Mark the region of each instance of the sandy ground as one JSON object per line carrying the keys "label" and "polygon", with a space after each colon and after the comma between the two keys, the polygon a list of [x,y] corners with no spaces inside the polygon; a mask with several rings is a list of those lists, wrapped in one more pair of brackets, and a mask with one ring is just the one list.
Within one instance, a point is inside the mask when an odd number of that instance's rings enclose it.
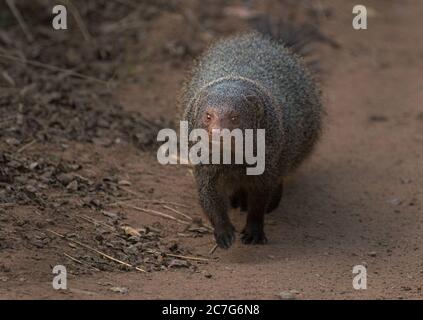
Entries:
{"label": "sandy ground", "polygon": [[[422,239],[423,169],[422,165],[423,149],[423,47],[422,30],[423,2],[409,0],[400,2],[375,0],[362,2],[369,7],[368,30],[355,31],[351,26],[353,1],[321,1],[322,5],[331,7],[333,14],[322,22],[322,30],[340,44],[339,50],[323,44],[318,46],[318,55],[324,73],[322,87],[327,114],[324,134],[313,156],[287,183],[281,206],[267,218],[265,230],[270,243],[264,246],[244,246],[238,240],[229,251],[217,250],[207,263],[200,263],[194,271],[183,268],[150,273],[107,271],[68,275],[68,290],[56,291],[51,287],[51,266],[64,263],[72,271],[72,262],[48,247],[36,251],[26,248],[0,251],[2,265],[12,269],[2,274],[8,279],[0,282],[0,298],[95,299],[103,298],[146,299],[278,299],[279,292],[291,292],[296,299],[420,299],[423,294],[423,252]],[[197,218],[202,216],[193,179],[187,168],[180,166],[159,166],[153,154],[143,153],[130,145],[114,146],[107,148],[74,142],[69,157],[81,156],[95,162],[91,168],[100,171],[113,165],[130,178],[132,190],[150,190],[155,197],[180,202],[190,207],[184,211]],[[128,110],[140,110],[151,117],[162,115],[171,118],[175,115],[175,99],[183,78],[184,64],[154,63],[139,66],[140,71],[150,75],[148,89],[135,84],[120,86],[117,95]],[[176,223],[127,209],[127,220],[134,228],[160,221],[171,237],[184,228]],[[177,238],[194,255],[206,257],[213,244],[212,234],[201,237]],[[164,15],[152,28],[152,37],[157,44],[172,37],[174,16]],[[352,268],[356,265],[367,265],[367,290],[354,290]],[[234,210],[230,215],[239,232],[246,217]],[[122,294],[111,291],[109,287],[125,287],[129,292]],[[31,208],[15,208],[15,212],[30,216]],[[238,30],[235,26],[227,32]]]}

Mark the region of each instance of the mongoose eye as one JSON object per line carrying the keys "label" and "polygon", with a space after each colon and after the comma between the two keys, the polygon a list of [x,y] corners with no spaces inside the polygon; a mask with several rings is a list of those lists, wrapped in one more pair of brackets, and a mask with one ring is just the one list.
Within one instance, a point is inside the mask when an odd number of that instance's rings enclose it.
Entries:
{"label": "mongoose eye", "polygon": [[232,122],[236,122],[238,119],[238,117],[236,116],[232,116],[231,119]]}
{"label": "mongoose eye", "polygon": [[207,113],[206,115],[206,119],[209,120],[211,120],[211,114]]}

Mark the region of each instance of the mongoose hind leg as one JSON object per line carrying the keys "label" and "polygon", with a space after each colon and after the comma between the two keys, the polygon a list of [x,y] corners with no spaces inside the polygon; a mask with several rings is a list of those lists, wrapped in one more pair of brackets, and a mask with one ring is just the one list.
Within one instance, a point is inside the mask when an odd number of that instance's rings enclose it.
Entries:
{"label": "mongoose hind leg", "polygon": [[241,234],[241,239],[244,244],[265,244],[268,242],[263,229],[264,227],[264,217],[269,200],[269,193],[263,190],[257,190],[254,192],[249,192],[248,201],[248,212],[246,225]]}
{"label": "mongoose hind leg", "polygon": [[240,211],[244,211],[244,212],[248,210],[247,196],[247,192],[242,188],[240,188],[240,189],[234,192],[230,198],[230,201],[231,207],[235,209],[240,208]]}
{"label": "mongoose hind leg", "polygon": [[283,182],[282,182],[273,190],[269,205],[268,206],[266,213],[269,213],[276,209],[279,205],[283,194]]}

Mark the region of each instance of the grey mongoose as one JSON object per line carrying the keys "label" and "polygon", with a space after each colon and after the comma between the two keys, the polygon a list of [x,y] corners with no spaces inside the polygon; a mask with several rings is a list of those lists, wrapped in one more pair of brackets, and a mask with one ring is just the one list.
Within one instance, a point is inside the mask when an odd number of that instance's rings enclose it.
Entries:
{"label": "grey mongoose", "polygon": [[209,164],[194,165],[194,174],[198,190],[200,203],[205,213],[212,224],[217,245],[222,248],[229,248],[235,240],[235,230],[228,216],[229,206],[247,211],[246,225],[241,233],[241,241],[246,244],[263,244],[267,242],[264,230],[264,215],[278,207],[282,195],[283,179],[299,165],[310,153],[319,137],[321,130],[322,107],[320,97],[320,92],[312,76],[300,58],[285,46],[263,35],[254,32],[235,36],[219,41],[213,45],[200,57],[184,87],[182,94],[183,119],[188,122],[188,129],[203,128],[211,134],[212,129],[265,129],[265,171],[260,175],[246,175],[245,165]]}

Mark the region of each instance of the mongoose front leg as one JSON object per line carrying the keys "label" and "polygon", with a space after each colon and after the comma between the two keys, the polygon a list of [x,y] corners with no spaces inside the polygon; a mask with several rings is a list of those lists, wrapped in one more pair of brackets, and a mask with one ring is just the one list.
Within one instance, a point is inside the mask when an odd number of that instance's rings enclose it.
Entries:
{"label": "mongoose front leg", "polygon": [[216,183],[215,179],[210,179],[207,174],[198,173],[196,176],[199,192],[200,203],[203,209],[214,229],[214,234],[217,245],[221,248],[227,249],[231,246],[235,239],[235,230],[230,220],[227,212],[228,210],[228,204],[227,197],[223,196],[216,187]]}
{"label": "mongoose front leg", "polygon": [[240,208],[240,211],[247,211],[248,207],[247,200],[247,195],[246,191],[242,188],[240,188],[231,195],[230,200],[231,207],[235,209]]}
{"label": "mongoose front leg", "polygon": [[268,242],[263,229],[264,225],[264,216],[267,209],[270,197],[269,193],[264,190],[257,190],[248,192],[248,212],[246,225],[242,232],[241,239],[244,244],[264,244]]}

